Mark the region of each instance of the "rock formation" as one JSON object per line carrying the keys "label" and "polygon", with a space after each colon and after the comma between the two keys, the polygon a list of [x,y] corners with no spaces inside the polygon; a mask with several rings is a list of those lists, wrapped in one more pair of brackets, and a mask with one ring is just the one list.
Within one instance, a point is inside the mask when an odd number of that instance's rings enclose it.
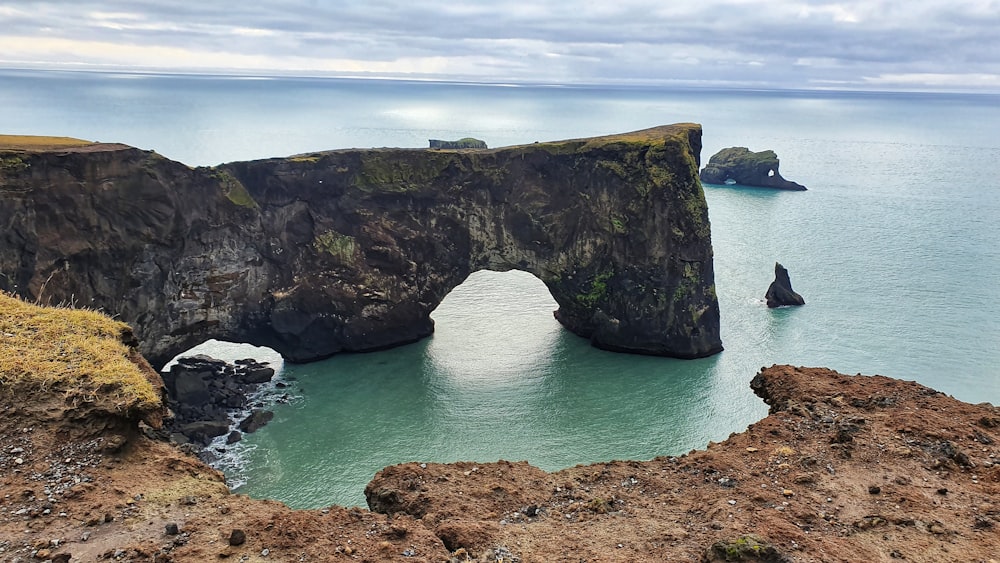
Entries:
{"label": "rock formation", "polygon": [[434,149],[484,149],[488,148],[486,143],[481,140],[469,137],[465,137],[456,141],[449,141],[433,139],[429,140],[429,148]]}
{"label": "rock formation", "polygon": [[803,191],[807,189],[803,186],[785,179],[779,174],[779,161],[775,152],[771,150],[759,152],[752,152],[746,147],[732,147],[723,149],[711,157],[705,168],[701,171],[700,176],[702,182],[715,184],[722,184],[732,180],[741,185],[747,186],[766,187],[786,190]]}
{"label": "rock formation", "polygon": [[43,303],[66,303],[103,310],[132,325],[146,357],[156,366],[210,337],[272,347],[291,361],[312,361],[343,351],[368,351],[410,342],[432,334],[430,314],[449,291],[478,269],[529,271],[544,282],[559,306],[556,316],[565,327],[606,349],[689,358],[708,356],[721,350],[707,207],[697,175],[702,128],[682,123],[621,135],[486,150],[438,151],[408,149],[343,150],[193,169],[150,152],[114,143],[31,151],[0,147],[0,173],[0,289]]}
{"label": "rock formation", "polygon": [[[228,434],[230,443],[240,440],[243,433],[254,432],[268,422],[274,413],[256,408],[243,420],[237,420],[233,417],[257,405],[252,404],[251,398],[262,384],[270,382],[275,373],[274,369],[252,359],[237,360],[234,364],[202,355],[182,357],[168,371],[161,374],[167,392],[165,400],[173,415],[173,419],[168,420],[165,431],[178,443],[191,443],[196,446],[193,451],[199,451],[201,446],[208,445],[215,437]],[[240,431],[230,430],[235,423],[239,424]]]}
{"label": "rock formation", "polygon": [[804,305],[804,299],[797,293],[792,288],[789,276],[787,270],[779,263],[775,263],[775,279],[770,285],[765,296],[768,308],[774,308],[784,306],[797,306]]}

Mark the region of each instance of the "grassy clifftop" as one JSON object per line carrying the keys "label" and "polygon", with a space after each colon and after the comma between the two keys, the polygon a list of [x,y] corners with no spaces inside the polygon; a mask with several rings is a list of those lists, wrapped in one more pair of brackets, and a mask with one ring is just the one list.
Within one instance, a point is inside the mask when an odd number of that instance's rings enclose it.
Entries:
{"label": "grassy clifftop", "polygon": [[20,150],[29,151],[46,150],[85,146],[93,144],[93,142],[69,137],[36,136],[22,135],[0,135],[0,150]]}
{"label": "grassy clifftop", "polygon": [[126,343],[131,337],[130,326],[93,311],[33,305],[0,292],[0,377],[0,389],[17,393],[26,390],[60,390],[91,397],[95,401],[112,403],[113,408],[119,412],[152,410],[161,407],[160,394],[148,377],[148,367],[137,352]]}

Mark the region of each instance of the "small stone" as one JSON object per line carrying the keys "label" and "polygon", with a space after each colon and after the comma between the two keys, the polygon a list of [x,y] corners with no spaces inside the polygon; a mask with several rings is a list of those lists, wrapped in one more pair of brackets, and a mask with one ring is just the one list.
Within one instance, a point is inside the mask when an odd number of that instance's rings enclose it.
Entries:
{"label": "small stone", "polygon": [[948,489],[946,488],[940,488],[935,492],[940,495],[945,495],[948,493]]}
{"label": "small stone", "polygon": [[746,450],[748,452],[753,453],[758,451],[758,449],[754,447],[747,447]]}
{"label": "small stone", "polygon": [[15,466],[16,465],[22,465],[24,462],[23,458],[19,457],[18,457],[14,459]]}
{"label": "small stone", "polygon": [[50,559],[51,555],[51,550],[47,549],[40,549],[35,553],[35,557],[39,559],[44,560]]}
{"label": "small stone", "polygon": [[233,529],[228,541],[230,546],[238,546],[244,544],[246,540],[246,535],[244,531],[240,529]]}
{"label": "small stone", "polygon": [[261,552],[261,556],[265,557],[269,556],[270,552],[270,550],[266,548],[264,548]]}
{"label": "small stone", "polygon": [[794,492],[792,490],[788,489],[783,489],[782,493],[784,497],[789,497],[794,496]]}
{"label": "small stone", "polygon": [[91,532],[87,531],[88,532],[84,532],[81,536],[81,542],[85,542],[88,541],[91,535]]}
{"label": "small stone", "polygon": [[881,493],[881,489],[878,485],[873,485],[868,487],[868,492],[873,495],[877,495]]}
{"label": "small stone", "polygon": [[166,535],[176,535],[179,533],[179,529],[178,524],[174,523],[169,523],[165,525],[165,531]]}
{"label": "small stone", "polygon": [[728,504],[733,505],[735,505],[737,501],[735,500],[728,500]]}

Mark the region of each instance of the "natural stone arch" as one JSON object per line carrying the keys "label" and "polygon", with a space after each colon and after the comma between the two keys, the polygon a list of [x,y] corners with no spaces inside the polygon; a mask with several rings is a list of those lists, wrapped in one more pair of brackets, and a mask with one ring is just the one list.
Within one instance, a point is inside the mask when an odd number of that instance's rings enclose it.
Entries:
{"label": "natural stone arch", "polygon": [[[42,197],[68,200],[67,208],[51,210],[34,198],[30,221],[15,225],[21,254],[0,256],[0,265],[22,283],[14,290],[37,298],[45,282],[44,301],[77,300],[118,314],[135,328],[145,354],[156,364],[210,337],[272,347],[291,361],[310,361],[340,352],[374,350],[417,340],[434,331],[430,314],[449,291],[478,269],[527,271],[542,279],[559,306],[556,316],[565,327],[605,349],[692,358],[721,351],[707,208],[698,178],[701,126],[686,123],[620,135],[486,150],[341,150],[192,170],[150,153],[119,146],[88,153],[38,154],[30,176],[4,180],[28,183]],[[52,241],[43,213],[78,214],[66,221],[94,226],[83,245],[60,241],[39,250],[37,240]],[[17,224],[18,208],[5,202],[4,215]],[[83,182],[90,194],[82,199],[73,191]]]}

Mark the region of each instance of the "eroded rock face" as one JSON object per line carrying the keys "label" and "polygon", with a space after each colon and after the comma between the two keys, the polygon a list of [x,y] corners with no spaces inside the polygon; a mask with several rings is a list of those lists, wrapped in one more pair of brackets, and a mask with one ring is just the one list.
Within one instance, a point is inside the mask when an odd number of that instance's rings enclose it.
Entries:
{"label": "eroded rock face", "polygon": [[709,162],[699,175],[704,183],[722,184],[732,180],[741,185],[747,186],[766,187],[786,190],[805,191],[806,187],[794,182],[784,179],[779,172],[779,161],[775,152],[771,150],[752,152],[747,147],[732,147],[721,150],[710,158]]}
{"label": "eroded rock face", "polygon": [[697,173],[701,126],[683,123],[622,135],[477,151],[439,151],[396,149],[346,150],[193,169],[150,152],[121,145],[93,145],[84,148],[8,154],[26,165],[0,171],[0,288],[45,303],[66,303],[102,309],[133,325],[142,351],[156,366],[205,339],[216,338],[270,346],[292,361],[311,361],[340,352],[374,350],[418,340],[434,331],[430,314],[448,292],[476,270],[526,270],[544,282],[559,305],[556,317],[569,329],[606,349],[692,358],[721,351],[708,215]]}

